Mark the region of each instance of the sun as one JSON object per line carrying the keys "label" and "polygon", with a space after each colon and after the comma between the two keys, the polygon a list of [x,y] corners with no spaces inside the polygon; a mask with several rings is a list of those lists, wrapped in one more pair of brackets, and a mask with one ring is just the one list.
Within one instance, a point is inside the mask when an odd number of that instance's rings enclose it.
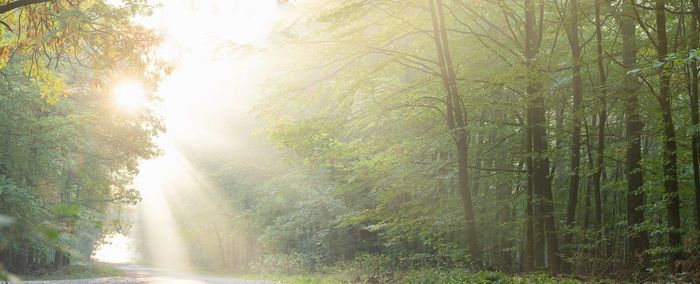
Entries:
{"label": "sun", "polygon": [[113,99],[117,106],[128,112],[134,112],[140,109],[145,106],[147,102],[146,93],[144,86],[140,82],[133,80],[124,80],[115,85],[112,91]]}

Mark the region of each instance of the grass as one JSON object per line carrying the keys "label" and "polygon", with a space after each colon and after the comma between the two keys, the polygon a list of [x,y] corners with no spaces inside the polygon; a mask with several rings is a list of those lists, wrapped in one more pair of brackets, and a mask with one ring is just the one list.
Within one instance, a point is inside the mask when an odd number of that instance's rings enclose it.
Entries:
{"label": "grass", "polygon": [[[280,283],[297,284],[307,283],[312,284],[368,283],[405,283],[409,284],[448,283],[507,283],[528,284],[532,283],[551,284],[557,283],[566,284],[582,283],[578,280],[554,277],[544,274],[510,275],[504,273],[483,271],[478,272],[462,270],[417,269],[400,272],[396,271],[384,273],[379,275],[355,275],[351,272],[345,273],[336,271],[332,273],[316,273],[293,275],[289,275],[270,273],[238,274],[217,273],[198,271],[203,274],[216,274],[239,279],[275,281]],[[42,273],[20,276],[24,280],[64,280],[87,279],[111,277],[124,277],[124,272],[108,264],[100,263],[91,263],[89,264],[71,266],[55,271],[46,271]]]}
{"label": "grass", "polygon": [[58,270],[45,271],[29,275],[24,275],[18,276],[24,280],[66,280],[85,279],[111,277],[121,277],[125,274],[120,270],[108,264],[100,263],[91,263],[87,264],[75,265],[62,268]]}
{"label": "grass", "polygon": [[236,278],[250,280],[264,280],[290,284],[302,284],[306,283],[313,284],[332,284],[351,283],[348,279],[344,278],[344,275],[333,275],[315,274],[293,275],[262,274],[251,274],[249,275],[241,275],[234,277]]}
{"label": "grass", "polygon": [[[299,284],[303,283],[320,284],[359,283],[383,283],[430,284],[434,283],[453,284],[469,283],[498,284],[574,284],[587,282],[581,280],[558,277],[554,277],[544,274],[510,275],[498,272],[481,271],[479,272],[471,272],[459,270],[448,270],[422,269],[420,270],[414,270],[398,273],[387,273],[388,278],[378,277],[368,277],[352,276],[349,274],[312,274],[290,275],[269,274],[263,273],[231,276],[234,278],[252,280],[265,280],[291,284]],[[615,283],[607,281],[593,281],[597,283]]]}

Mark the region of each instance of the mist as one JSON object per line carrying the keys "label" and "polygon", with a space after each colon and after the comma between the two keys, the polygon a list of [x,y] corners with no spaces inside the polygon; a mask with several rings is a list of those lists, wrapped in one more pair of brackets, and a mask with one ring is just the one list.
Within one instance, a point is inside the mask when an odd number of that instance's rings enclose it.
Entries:
{"label": "mist", "polygon": [[700,47],[700,3],[694,0],[612,1],[344,0],[130,0],[50,1],[7,0],[0,4],[0,166],[0,281],[26,277],[88,278],[82,282],[106,281],[155,283],[182,280],[189,283],[246,283],[247,279],[301,283],[559,283],[632,281],[643,282],[700,282]]}
{"label": "mist", "polygon": [[[155,139],[162,153],[159,157],[141,162],[134,186],[141,193],[142,201],[126,217],[134,225],[125,238],[131,240],[125,242],[122,233],[108,238],[108,244],[98,249],[97,258],[104,261],[121,262],[140,262],[151,266],[186,271],[194,269],[191,258],[202,253],[193,254],[190,250],[204,250],[213,253],[222,249],[222,242],[254,239],[256,232],[248,232],[240,213],[225,202],[224,189],[208,180],[212,173],[202,173],[202,167],[212,164],[216,167],[234,165],[242,170],[246,168],[258,168],[281,158],[260,132],[263,126],[255,109],[264,95],[261,86],[265,81],[266,63],[261,51],[268,47],[270,34],[281,11],[277,1],[197,1],[179,0],[160,2],[151,16],[137,18],[138,22],[157,31],[163,40],[155,52],[162,63],[167,65],[169,72],[159,84],[155,96],[159,99],[151,106],[164,123],[166,131]],[[255,245],[244,240],[243,257],[248,261],[254,258]],[[129,258],[125,259],[123,250],[129,251]],[[206,260],[200,259],[204,264],[213,265]],[[229,231],[236,224],[237,231]]]}

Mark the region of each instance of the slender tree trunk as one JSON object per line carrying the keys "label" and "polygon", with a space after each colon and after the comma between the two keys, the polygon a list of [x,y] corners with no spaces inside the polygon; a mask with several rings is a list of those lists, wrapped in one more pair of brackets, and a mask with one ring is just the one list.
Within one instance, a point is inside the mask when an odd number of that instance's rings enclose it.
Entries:
{"label": "slender tree trunk", "polygon": [[[496,183],[495,191],[496,201],[498,204],[497,212],[494,220],[497,225],[497,230],[495,231],[498,236],[496,246],[496,252],[494,257],[495,261],[495,266],[502,271],[511,271],[512,258],[511,249],[512,245],[510,244],[509,231],[507,226],[510,221],[510,203],[511,187],[512,183],[508,180],[501,180]],[[511,167],[509,164],[509,156],[507,152],[503,152],[503,156],[496,160],[492,155],[487,162],[490,168],[498,168],[505,169]],[[497,131],[491,130],[488,136],[484,135],[480,141],[480,145],[485,145],[493,143],[497,138]],[[497,174],[497,171],[482,171],[492,174]],[[486,120],[489,118],[483,113],[482,120]],[[521,168],[522,163],[519,163],[517,169]]]}
{"label": "slender tree trunk", "polygon": [[[543,102],[543,98],[539,98],[531,99],[528,103],[528,128],[530,128],[531,147],[530,154],[532,162],[531,179],[533,190],[532,204],[533,210],[533,221],[534,259],[534,269],[539,270],[546,268],[545,257],[545,250],[546,246],[545,231],[544,187],[548,181],[549,166],[548,161],[545,161],[542,155],[546,154],[543,148],[542,136],[546,130],[541,126],[537,127],[537,123],[543,122],[540,114],[543,110],[538,108]],[[539,92],[538,88],[532,86],[528,86],[528,95]]]}
{"label": "slender tree trunk", "polygon": [[227,266],[227,260],[225,252],[225,250],[221,236],[217,226],[215,223],[213,227],[214,229],[215,235],[217,240],[217,244],[218,246],[220,263],[221,267],[225,269]]}
{"label": "slender tree trunk", "polygon": [[[693,179],[695,191],[695,211],[696,229],[700,234],[700,130],[693,133],[691,145],[692,154]],[[699,96],[698,63],[695,58],[690,64],[691,88],[690,96],[691,118],[691,122],[696,130],[700,128],[700,118],[698,98]],[[690,38],[691,48],[697,51],[700,46],[700,5],[698,0],[691,0],[692,7],[693,11]]]}
{"label": "slender tree trunk", "polygon": [[590,225],[590,205],[591,201],[590,192],[590,188],[587,188],[585,193],[584,214],[583,224],[582,225],[585,230],[589,229]]}
{"label": "slender tree trunk", "polygon": [[[535,239],[534,201],[534,190],[532,178],[533,174],[532,140],[532,135],[530,127],[527,127],[526,132],[526,149],[527,157],[526,161],[527,173],[527,195],[526,218],[527,227],[526,238],[526,256],[525,261],[526,271],[534,271],[537,263],[544,263],[544,249],[543,238]],[[538,241],[542,241],[541,248],[537,245]],[[543,252],[540,254],[535,252]]]}
{"label": "slender tree trunk", "polygon": [[[508,180],[504,180],[499,182],[496,188],[496,192],[499,205],[497,216],[497,223],[500,224],[501,231],[499,238],[499,251],[498,258],[500,258],[500,268],[504,271],[511,271],[512,259],[511,254],[509,249],[512,245],[508,236],[508,230],[503,230],[511,220],[510,219],[510,204],[509,200],[511,197],[511,189],[512,183]],[[509,167],[508,160],[506,157],[496,160],[491,163],[498,168],[505,168]]]}
{"label": "slender tree trunk", "polygon": [[605,132],[607,117],[607,77],[604,65],[604,57],[601,16],[600,4],[601,0],[595,0],[595,4],[596,44],[596,59],[598,71],[599,83],[599,95],[598,99],[599,103],[598,123],[596,164],[594,168],[593,181],[594,201],[594,221],[596,228],[602,228],[602,216],[603,214],[601,193],[602,175],[605,168],[604,152],[605,150]]}
{"label": "slender tree trunk", "polygon": [[65,262],[66,256],[65,258],[64,253],[57,249],[54,254],[54,258],[53,267],[57,269],[62,267],[65,266]]}
{"label": "slender tree trunk", "polygon": [[[680,200],[678,194],[677,155],[677,148],[675,134],[675,129],[672,116],[671,81],[671,69],[665,66],[659,68],[659,91],[657,99],[661,108],[664,146],[663,157],[664,188],[668,195],[667,206],[668,214],[667,218],[668,226],[670,227],[669,238],[670,246],[675,250],[671,254],[671,263],[674,270],[676,270],[676,262],[682,259],[682,237],[680,231],[681,224],[680,209]],[[658,60],[665,63],[668,52],[668,42],[666,22],[665,0],[657,0],[655,8],[656,18],[657,44]]]}
{"label": "slender tree trunk", "polygon": [[[477,158],[474,162],[475,168],[472,172],[473,172],[473,184],[472,189],[474,196],[479,196],[479,192],[481,184],[481,179],[482,171],[479,169],[482,168],[482,162],[481,158]],[[477,139],[478,144],[477,146],[483,145],[484,141],[479,141],[482,139]]]}
{"label": "slender tree trunk", "polygon": [[[535,250],[535,268],[540,269],[544,267],[544,262],[541,256],[544,252],[541,239],[546,239],[546,245],[550,271],[555,273],[559,271],[559,250],[554,221],[550,174],[549,167],[548,150],[544,98],[541,92],[541,85],[533,78],[534,74],[529,74],[527,85],[528,105],[528,119],[527,126],[531,132],[532,144],[531,155],[533,159],[532,177],[534,193],[535,226],[534,230]],[[526,63],[529,70],[535,70],[534,61],[539,49],[540,36],[536,30],[537,23],[536,14],[536,6],[533,0],[525,0],[524,4],[525,12],[525,51]]]}
{"label": "slender tree trunk", "polygon": [[[543,190],[543,202],[542,202],[547,250],[549,269],[550,273],[560,273],[561,263],[557,233],[554,216],[552,185],[552,178],[555,174],[546,172]],[[543,157],[544,161],[541,163],[544,169],[549,169],[549,158]],[[542,153],[546,155],[547,150],[546,133],[546,129],[543,138],[544,148]],[[544,122],[544,106],[542,109],[541,117]],[[544,105],[544,98],[541,98],[541,104]]]}
{"label": "slender tree trunk", "polygon": [[[576,218],[576,211],[580,181],[580,174],[581,130],[581,116],[583,115],[582,102],[583,95],[581,69],[581,47],[579,41],[578,23],[579,11],[577,0],[570,0],[570,17],[569,21],[571,26],[568,33],[569,42],[572,59],[572,87],[573,101],[571,154],[570,183],[567,208],[566,223],[570,227],[574,226]],[[571,245],[573,238],[573,234],[567,233],[565,237],[564,243]],[[567,264],[566,271],[570,270],[570,265]],[[569,251],[566,255],[571,256]]]}
{"label": "slender tree trunk", "polygon": [[[643,170],[640,163],[641,159],[641,133],[644,126],[640,118],[638,96],[639,83],[634,75],[626,75],[623,84],[623,94],[625,102],[625,121],[627,148],[626,153],[627,189],[627,223],[628,251],[631,262],[636,263],[640,259],[644,262],[643,252],[649,247],[648,233],[644,230],[639,231],[635,228],[644,222],[644,211],[640,208],[645,202],[645,194],[642,188],[644,183],[643,176]],[[623,43],[622,58],[625,69],[629,71],[636,69],[636,58],[637,52],[635,40],[636,21],[634,7],[635,3],[630,0],[624,0],[623,5],[623,12],[621,26],[621,35]]]}
{"label": "slender tree trunk", "polygon": [[[544,181],[547,178],[543,171],[548,171],[548,166],[542,167],[542,157],[538,157],[538,153],[535,148],[535,137],[542,134],[541,129],[535,130],[536,125],[535,112],[536,104],[539,88],[536,84],[535,80],[528,78],[527,93],[527,118],[528,138],[530,166],[529,171],[532,187],[532,204],[533,220],[532,224],[534,260],[533,265],[535,270],[541,270],[546,267],[545,256],[544,219],[542,205],[543,198],[542,194]],[[526,26],[525,53],[528,69],[532,70],[536,53],[536,48],[537,42],[535,28],[536,23],[535,14],[535,7],[532,0],[525,0],[526,20]],[[541,142],[537,145],[541,148]]]}
{"label": "slender tree trunk", "polygon": [[466,225],[466,236],[468,249],[471,256],[475,263],[481,264],[482,261],[480,248],[478,244],[477,229],[473,207],[471,190],[469,186],[468,164],[468,139],[466,114],[462,108],[462,103],[456,83],[455,75],[448,43],[446,27],[442,0],[429,0],[433,29],[433,34],[437,52],[439,65],[441,72],[442,81],[446,91],[446,109],[448,129],[452,132],[456,146],[457,152],[459,183],[460,192],[462,199],[464,214]]}

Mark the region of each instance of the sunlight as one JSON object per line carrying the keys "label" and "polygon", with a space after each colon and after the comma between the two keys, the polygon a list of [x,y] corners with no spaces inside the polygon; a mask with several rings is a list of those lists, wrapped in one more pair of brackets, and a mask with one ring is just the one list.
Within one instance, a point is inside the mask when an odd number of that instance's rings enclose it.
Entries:
{"label": "sunlight", "polygon": [[167,198],[167,191],[170,186],[169,181],[175,176],[182,173],[177,171],[181,168],[177,153],[167,141],[161,137],[156,141],[164,151],[164,155],[152,160],[142,161],[139,167],[139,174],[134,181],[134,185],[140,192],[142,199],[137,208],[139,212],[138,216],[144,241],[148,245],[144,255],[152,265],[163,268],[185,270],[189,270],[189,262],[187,256],[187,252]]}
{"label": "sunlight", "polygon": [[511,283],[662,282],[700,283],[700,145],[700,0],[455,1],[248,0],[0,0],[0,187],[0,283],[276,283],[280,281],[311,283],[359,282],[382,283]]}
{"label": "sunlight", "polygon": [[130,112],[134,112],[145,106],[147,102],[146,93],[144,86],[139,82],[132,80],[126,80],[118,83],[112,90],[112,94],[114,101],[118,106],[126,111]]}
{"label": "sunlight", "polygon": [[[266,44],[275,19],[278,15],[277,0],[208,1],[170,0],[148,17],[137,19],[141,23],[165,35],[156,52],[157,57],[173,65],[172,72],[159,83],[157,95],[162,101],[152,110],[163,119],[168,131],[155,140],[163,154],[155,159],[140,162],[138,175],[133,184],[142,196],[142,201],[137,205],[139,241],[145,244],[142,253],[145,261],[157,267],[185,271],[190,270],[193,260],[189,259],[190,252],[185,243],[186,238],[191,236],[191,232],[183,231],[177,217],[179,212],[172,210],[183,206],[183,199],[196,207],[196,213],[204,217],[197,221],[207,226],[220,225],[226,221],[222,215],[218,188],[213,188],[204,175],[200,174],[181,153],[181,149],[195,145],[221,153],[227,152],[234,148],[242,148],[240,139],[226,131],[251,132],[241,118],[236,124],[222,118],[234,116],[245,117],[250,115],[255,95],[260,93],[256,89],[261,64],[255,55],[238,53],[239,48],[263,48]],[[125,111],[134,112],[147,103],[143,86],[136,81],[126,80],[116,85],[113,91],[115,103]]]}
{"label": "sunlight", "polygon": [[133,261],[133,257],[131,243],[131,239],[122,234],[116,234],[106,238],[105,242],[97,249],[93,257],[97,261],[112,263],[127,263]]}

